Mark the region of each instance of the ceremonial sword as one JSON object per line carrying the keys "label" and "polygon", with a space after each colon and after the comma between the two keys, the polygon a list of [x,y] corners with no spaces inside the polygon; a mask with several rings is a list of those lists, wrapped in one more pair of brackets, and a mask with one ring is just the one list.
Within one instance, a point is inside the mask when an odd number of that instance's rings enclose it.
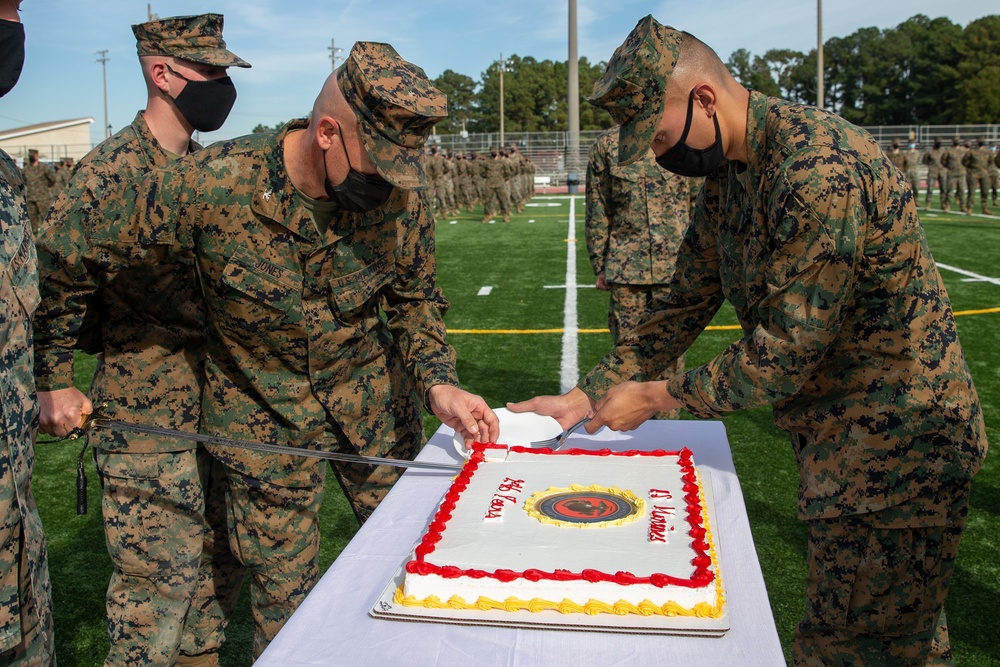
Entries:
{"label": "ceremonial sword", "polygon": [[140,424],[108,418],[102,414],[106,404],[100,406],[89,415],[85,415],[82,425],[71,434],[69,438],[76,439],[92,428],[119,430],[142,434],[170,437],[216,445],[233,447],[276,454],[283,454],[344,462],[443,471],[457,473],[463,466],[458,464],[437,463],[336,452],[305,449],[269,443],[237,439]]}

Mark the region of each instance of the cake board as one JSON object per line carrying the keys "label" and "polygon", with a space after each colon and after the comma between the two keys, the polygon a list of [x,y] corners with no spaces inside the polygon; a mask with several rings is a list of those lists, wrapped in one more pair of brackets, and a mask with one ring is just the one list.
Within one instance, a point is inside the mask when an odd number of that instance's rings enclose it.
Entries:
{"label": "cake board", "polygon": [[[644,616],[636,614],[617,615],[611,614],[564,614],[554,611],[531,612],[524,610],[509,612],[495,610],[437,609],[397,604],[394,599],[397,588],[402,585],[405,574],[405,560],[368,612],[372,618],[388,620],[428,622],[464,625],[477,625],[532,629],[568,630],[619,633],[679,635],[717,638],[723,636],[730,628],[729,606],[722,618],[702,618],[686,616]],[[699,466],[698,470],[705,496],[705,507],[713,533],[716,557],[716,571],[725,579],[721,553],[722,549],[718,528],[710,475]]]}

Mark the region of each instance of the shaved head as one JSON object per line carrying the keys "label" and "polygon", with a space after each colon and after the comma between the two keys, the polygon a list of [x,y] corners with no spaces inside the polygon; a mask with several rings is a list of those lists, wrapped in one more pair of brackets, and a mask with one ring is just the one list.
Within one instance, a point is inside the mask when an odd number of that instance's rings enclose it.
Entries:
{"label": "shaved head", "polygon": [[347,136],[354,138],[358,136],[356,115],[344,96],[337,82],[337,72],[333,72],[326,80],[319,94],[314,102],[310,119],[310,130],[315,130],[319,120],[325,117],[330,117],[335,119],[340,123],[342,130]]}
{"label": "shaved head", "polygon": [[676,64],[668,81],[668,91],[672,88],[685,94],[695,83],[706,81],[716,84],[728,89],[731,84],[736,84],[728,69],[713,49],[689,33],[685,32]]}

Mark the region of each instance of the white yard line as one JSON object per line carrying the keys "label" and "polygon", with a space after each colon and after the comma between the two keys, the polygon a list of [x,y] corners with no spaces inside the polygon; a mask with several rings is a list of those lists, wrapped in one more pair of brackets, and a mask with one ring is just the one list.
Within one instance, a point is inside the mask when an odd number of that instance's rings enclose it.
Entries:
{"label": "white yard line", "polygon": [[562,344],[562,354],[560,378],[560,393],[565,393],[577,385],[579,377],[578,348],[578,328],[576,270],[575,203],[576,197],[569,197],[569,217],[567,242],[566,277],[565,284],[566,290]]}
{"label": "white yard line", "polygon": [[489,296],[492,290],[492,286],[484,286],[479,289],[477,296]]}
{"label": "white yard line", "polygon": [[939,268],[954,272],[968,277],[978,281],[985,282],[1000,286],[1000,278],[994,278],[980,275],[973,272],[948,265],[940,263],[936,263]]}

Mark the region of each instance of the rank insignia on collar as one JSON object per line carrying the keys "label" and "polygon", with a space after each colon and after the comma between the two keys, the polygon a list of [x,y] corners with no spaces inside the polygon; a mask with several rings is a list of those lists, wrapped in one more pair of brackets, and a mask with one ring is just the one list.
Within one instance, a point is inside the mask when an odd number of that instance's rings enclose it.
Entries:
{"label": "rank insignia on collar", "polygon": [[262,195],[265,201],[270,201],[270,200],[272,196],[272,190],[268,188]]}

